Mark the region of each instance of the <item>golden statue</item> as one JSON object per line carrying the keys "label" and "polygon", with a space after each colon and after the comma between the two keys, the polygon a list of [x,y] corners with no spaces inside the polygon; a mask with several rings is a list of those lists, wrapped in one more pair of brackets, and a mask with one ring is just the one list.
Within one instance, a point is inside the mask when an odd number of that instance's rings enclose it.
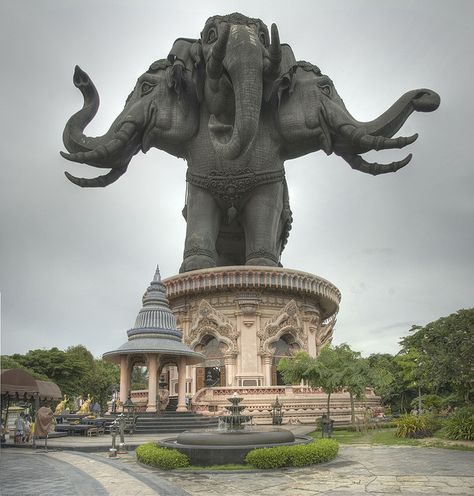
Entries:
{"label": "golden statue", "polygon": [[69,399],[65,393],[63,400],[57,405],[55,410],[54,415],[61,415],[61,414],[66,408],[66,406],[69,401]]}
{"label": "golden statue", "polygon": [[93,398],[92,398],[89,393],[88,396],[77,413],[78,414],[89,414],[90,412],[90,405],[92,401]]}

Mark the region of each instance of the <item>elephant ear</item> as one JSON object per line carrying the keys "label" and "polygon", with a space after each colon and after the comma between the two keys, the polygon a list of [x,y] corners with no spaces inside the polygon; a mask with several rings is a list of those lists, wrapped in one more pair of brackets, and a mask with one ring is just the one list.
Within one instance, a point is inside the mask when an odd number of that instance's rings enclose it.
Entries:
{"label": "elephant ear", "polygon": [[180,74],[183,81],[187,80],[182,73],[182,69],[185,68],[192,75],[192,79],[194,82],[197,96],[200,102],[202,99],[202,90],[200,91],[199,86],[202,85],[201,79],[199,72],[199,68],[202,63],[201,59],[196,52],[196,46],[198,43],[200,48],[199,40],[187,38],[178,38],[174,43],[172,48],[168,55],[168,60],[175,66],[180,66],[180,69],[173,70],[173,74],[178,78]]}
{"label": "elephant ear", "polygon": [[281,44],[282,54],[282,58],[280,66],[281,68],[280,75],[284,75],[296,64],[296,60],[293,52],[291,47],[287,44]]}
{"label": "elephant ear", "polygon": [[280,99],[283,92],[287,89],[292,90],[294,67],[296,63],[296,60],[291,47],[287,44],[281,44],[282,57],[280,65],[280,75],[274,83],[269,89],[269,94],[265,95],[266,102],[276,97],[279,106]]}

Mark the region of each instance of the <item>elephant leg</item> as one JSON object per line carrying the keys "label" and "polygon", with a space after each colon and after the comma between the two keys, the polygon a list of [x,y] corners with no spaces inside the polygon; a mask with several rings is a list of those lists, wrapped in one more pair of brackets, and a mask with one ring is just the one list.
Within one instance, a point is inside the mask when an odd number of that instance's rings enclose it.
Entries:
{"label": "elephant leg", "polygon": [[188,184],[187,211],[187,226],[183,262],[179,272],[183,272],[216,266],[217,255],[216,248],[216,241],[220,225],[221,214],[218,206],[212,195],[207,191],[191,184]]}
{"label": "elephant leg", "polygon": [[273,183],[260,186],[253,191],[251,197],[246,203],[241,216],[242,222],[244,228],[246,244],[246,265],[278,266],[280,257],[280,222],[283,206],[284,183],[280,182]]}

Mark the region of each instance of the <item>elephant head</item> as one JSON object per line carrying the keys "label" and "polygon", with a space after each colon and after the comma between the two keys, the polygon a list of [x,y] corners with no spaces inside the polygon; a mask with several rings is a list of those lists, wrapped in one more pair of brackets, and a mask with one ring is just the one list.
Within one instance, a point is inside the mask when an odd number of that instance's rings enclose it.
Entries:
{"label": "elephant head", "polygon": [[193,55],[202,84],[201,94],[209,114],[208,127],[211,141],[219,157],[232,160],[245,154],[251,147],[257,133],[263,96],[270,94],[271,85],[280,74],[280,65],[282,54],[277,27],[273,24],[271,30],[271,42],[266,25],[258,19],[252,19],[235,13],[225,16],[215,16],[208,19],[201,34],[193,50]]}
{"label": "elephant head", "polygon": [[141,150],[145,153],[152,147],[160,148],[176,156],[185,156],[185,145],[196,132],[199,126],[199,110],[193,83],[184,66],[180,62],[173,64],[164,58],[152,64],[147,72],[140,76],[133,91],[129,96],[124,109],[104,136],[91,138],[84,135],[83,130],[96,114],[99,104],[99,98],[96,88],[86,73],[76,66],[73,79],[75,86],[82,92],[84,100],[83,108],[71,117],[67,123],[63,135],[63,142],[69,154],[61,152],[61,155],[69,160],[90,165],[95,167],[112,169],[107,174],[92,179],[78,178],[66,173],[69,180],[80,187],[103,187],[115,181],[125,172],[132,157]]}
{"label": "elephant head", "polygon": [[392,138],[401,127],[413,111],[431,112],[437,109],[440,103],[440,96],[430,89],[418,89],[407,92],[385,112],[373,121],[367,122],[359,122],[351,116],[329,77],[321,73],[319,68],[307,62],[298,62],[285,74],[280,79],[274,92],[275,106],[277,114],[276,120],[284,143],[283,147],[286,158],[294,158],[321,149],[329,155],[333,152],[347,161],[352,168],[373,175],[394,172],[408,164],[412,157],[411,153],[402,160],[388,164],[370,163],[364,160],[360,155],[369,151],[404,147],[414,142],[418,136]]}

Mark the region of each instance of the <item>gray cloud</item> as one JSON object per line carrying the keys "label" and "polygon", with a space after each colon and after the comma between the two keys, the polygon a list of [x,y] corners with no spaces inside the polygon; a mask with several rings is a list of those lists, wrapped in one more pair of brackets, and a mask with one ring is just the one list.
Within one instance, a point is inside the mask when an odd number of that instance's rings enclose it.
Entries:
{"label": "gray cloud", "polygon": [[[140,307],[140,299],[159,262],[164,277],[176,274],[180,264],[185,228],[181,213],[184,196],[185,163],[156,150],[134,158],[127,174],[105,190],[80,190],[64,179],[63,170],[80,175],[93,174],[60,158],[62,128],[69,116],[82,105],[80,94],[72,85],[72,72],[76,62],[91,75],[102,97],[102,106],[87,132],[101,135],[119,112],[137,77],[155,60],[166,56],[176,37],[197,37],[208,15],[238,11],[278,25],[282,42],[290,42],[298,59],[308,60],[320,66],[334,81],[349,110],[360,120],[367,120],[382,112],[406,90],[427,86],[442,94],[442,106],[433,114],[413,114],[400,133],[421,135],[411,147],[413,163],[396,174],[375,178],[352,171],[341,158],[315,154],[287,163],[287,174],[295,222],[283,260],[285,266],[317,274],[337,284],[343,295],[334,342],[347,342],[365,353],[380,351],[397,352],[399,337],[407,333],[411,323],[423,324],[473,304],[474,174],[471,157],[473,96],[472,89],[474,47],[471,23],[474,7],[472,1],[337,1],[333,2],[233,1],[176,2],[164,4],[152,1],[38,1],[0,3],[2,88],[0,212],[0,286],[2,293],[2,353],[24,352],[31,348],[84,344],[98,355],[121,344]],[[379,161],[400,159],[401,152],[385,151]]]}

